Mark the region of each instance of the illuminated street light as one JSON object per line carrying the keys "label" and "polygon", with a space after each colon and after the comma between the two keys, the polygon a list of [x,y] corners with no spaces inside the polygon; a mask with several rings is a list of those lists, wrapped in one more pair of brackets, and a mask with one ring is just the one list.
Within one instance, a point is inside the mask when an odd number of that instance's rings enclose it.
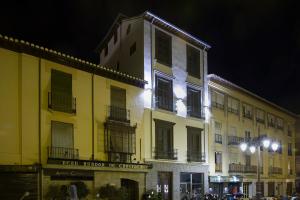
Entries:
{"label": "illuminated street light", "polygon": [[254,146],[250,146],[250,148],[249,149],[252,154],[255,153],[256,147]]}
{"label": "illuminated street light", "polygon": [[271,146],[271,147],[273,151],[277,151],[279,147],[279,144],[277,142],[273,142]]}
{"label": "illuminated street light", "polygon": [[269,148],[270,144],[270,140],[268,139],[264,139],[262,143],[263,143],[264,148]]}
{"label": "illuminated street light", "polygon": [[247,150],[247,145],[248,147],[247,143],[243,142],[240,144],[241,151],[244,152]]}

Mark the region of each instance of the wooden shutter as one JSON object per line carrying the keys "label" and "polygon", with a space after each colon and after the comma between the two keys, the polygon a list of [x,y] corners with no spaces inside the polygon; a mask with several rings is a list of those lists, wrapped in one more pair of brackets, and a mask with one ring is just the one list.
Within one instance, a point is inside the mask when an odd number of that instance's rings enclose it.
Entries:
{"label": "wooden shutter", "polygon": [[73,124],[67,123],[65,123],[54,121],[51,122],[52,128],[52,146],[55,147],[73,148],[74,147],[73,138]]}
{"label": "wooden shutter", "polygon": [[113,87],[112,85],[111,90],[111,105],[115,107],[122,108],[126,109],[126,90],[121,88]]}
{"label": "wooden shutter", "polygon": [[171,67],[172,63],[172,40],[171,36],[161,31],[156,29],[155,32],[155,56],[158,61],[159,62],[166,65]]}
{"label": "wooden shutter", "polygon": [[200,75],[200,51],[197,49],[188,45],[187,44],[186,49],[187,59],[187,70],[189,74],[189,75],[193,76],[197,78],[201,78]]}

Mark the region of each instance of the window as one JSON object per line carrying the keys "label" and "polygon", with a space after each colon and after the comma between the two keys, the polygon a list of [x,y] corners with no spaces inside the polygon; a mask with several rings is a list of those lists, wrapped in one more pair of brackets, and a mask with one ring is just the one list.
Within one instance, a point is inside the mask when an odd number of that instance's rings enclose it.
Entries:
{"label": "window", "polygon": [[108,54],[108,44],[106,44],[104,51],[104,56],[107,56]]}
{"label": "window", "polygon": [[250,119],[252,119],[252,106],[251,106],[247,104],[243,104],[243,117]]}
{"label": "window", "polygon": [[181,172],[180,175],[180,193],[181,197],[186,197],[186,199],[201,199],[202,196],[203,198],[204,192],[204,174],[202,173],[197,173]]}
{"label": "window", "polygon": [[288,136],[292,137],[290,136],[292,136],[292,132],[291,125],[288,125]]}
{"label": "window", "polygon": [[166,65],[170,67],[172,66],[172,40],[171,36],[161,31],[156,29],[155,32],[155,56],[158,62],[162,64]]}
{"label": "window", "polygon": [[187,153],[187,160],[190,161],[201,162],[205,161],[205,157],[202,151],[202,133],[201,135],[202,129],[198,128],[191,127],[187,127],[187,148],[188,146]]}
{"label": "window", "polygon": [[292,143],[288,143],[288,156],[292,156]]}
{"label": "window", "polygon": [[224,94],[222,94],[213,90],[212,93],[212,98],[211,96],[212,100],[211,100],[212,102],[212,106],[220,109],[224,109]]}
{"label": "window", "polygon": [[222,153],[220,152],[215,152],[215,172],[222,172]]}
{"label": "window", "polygon": [[75,113],[76,111],[75,102],[75,98],[72,97],[72,75],[67,73],[52,69],[51,72],[51,93],[49,93],[48,100],[48,107],[54,110],[64,112],[71,113]]}
{"label": "window", "polygon": [[276,126],[275,120],[275,116],[269,113],[268,116],[268,126],[271,127],[275,128]]}
{"label": "window", "polygon": [[136,42],[135,42],[131,45],[130,50],[130,56],[135,53],[136,49]]}
{"label": "window", "polygon": [[201,118],[201,91],[188,87],[187,90],[187,101],[188,115],[194,117]]}
{"label": "window", "polygon": [[200,51],[197,49],[191,46],[187,45],[186,47],[187,61],[187,70],[188,74],[192,76],[200,79],[201,78],[200,73]]}
{"label": "window", "polygon": [[277,126],[275,126],[279,129],[283,130],[284,126],[283,123],[283,119],[278,117],[276,121],[277,121]]}
{"label": "window", "polygon": [[109,111],[109,118],[112,120],[122,121],[126,121],[129,120],[129,111],[127,111],[126,106],[126,90],[124,89],[113,86],[111,86],[111,95]]}
{"label": "window", "polygon": [[105,150],[108,154],[108,160],[112,162],[131,162],[132,160],[132,155],[134,155],[136,151],[136,136],[135,131],[136,127],[130,126],[125,124],[119,123],[113,121],[109,121],[105,123]]}
{"label": "window", "polygon": [[156,140],[155,149],[155,158],[158,159],[177,159],[177,150],[176,152],[173,148],[173,129],[174,123],[156,119],[154,119],[155,123],[155,142]]}
{"label": "window", "polygon": [[265,123],[265,112],[264,111],[260,109],[256,109],[256,121],[260,123]]}
{"label": "window", "polygon": [[78,159],[79,153],[78,155],[78,150],[74,149],[73,127],[73,124],[69,123],[65,123],[56,121],[51,121],[51,147],[49,147],[49,157],[52,158],[73,159]]}
{"label": "window", "polygon": [[173,90],[172,81],[161,77],[160,76],[156,76],[156,85],[155,89],[156,101],[156,106],[159,108],[171,111],[173,111]]}
{"label": "window", "polygon": [[235,114],[239,114],[239,100],[236,99],[231,97],[228,97],[228,112],[234,113]]}
{"label": "window", "polygon": [[128,24],[126,32],[126,36],[127,35],[130,33],[131,29],[131,24]]}
{"label": "window", "polygon": [[251,132],[246,130],[245,133],[245,140],[246,142],[250,142],[251,140]]}
{"label": "window", "polygon": [[218,122],[216,122],[214,123],[215,133],[215,143],[223,144],[222,143],[222,130],[221,132],[222,128],[222,124]]}
{"label": "window", "polygon": [[118,33],[117,29],[114,33],[114,44],[117,42],[118,38]]}

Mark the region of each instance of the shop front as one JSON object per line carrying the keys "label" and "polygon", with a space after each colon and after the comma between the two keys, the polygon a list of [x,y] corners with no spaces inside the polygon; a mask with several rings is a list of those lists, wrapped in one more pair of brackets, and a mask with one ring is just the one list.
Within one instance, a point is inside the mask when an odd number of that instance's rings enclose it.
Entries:
{"label": "shop front", "polygon": [[209,179],[209,193],[217,195],[219,199],[221,199],[226,195],[238,195],[243,193],[243,187],[242,189],[243,183],[242,185],[243,181],[242,177],[238,176],[210,176]]}
{"label": "shop front", "polygon": [[208,171],[208,165],[196,164],[171,163],[167,162],[150,162],[154,166],[147,175],[146,179],[147,189],[148,190],[152,189],[156,191],[161,193],[164,200],[173,200],[177,199],[188,200],[192,199],[195,200],[199,200],[203,198],[204,194],[208,189],[208,181],[207,177]]}

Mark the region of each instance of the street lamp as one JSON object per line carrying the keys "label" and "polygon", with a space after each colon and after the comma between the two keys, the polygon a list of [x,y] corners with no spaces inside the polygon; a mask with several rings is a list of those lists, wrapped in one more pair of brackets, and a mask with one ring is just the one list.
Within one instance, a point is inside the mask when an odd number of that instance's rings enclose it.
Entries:
{"label": "street lamp", "polygon": [[243,142],[240,144],[240,148],[242,152],[245,152],[248,148],[249,145],[249,150],[253,155],[255,152],[257,148],[258,167],[257,165],[257,180],[256,195],[256,199],[259,200],[260,200],[261,196],[261,190],[260,173],[261,161],[260,150],[262,146],[267,149],[268,148],[269,148],[271,144],[271,147],[274,152],[278,150],[279,146],[278,142],[274,141],[272,141],[268,138],[265,136],[254,137],[250,142]]}

